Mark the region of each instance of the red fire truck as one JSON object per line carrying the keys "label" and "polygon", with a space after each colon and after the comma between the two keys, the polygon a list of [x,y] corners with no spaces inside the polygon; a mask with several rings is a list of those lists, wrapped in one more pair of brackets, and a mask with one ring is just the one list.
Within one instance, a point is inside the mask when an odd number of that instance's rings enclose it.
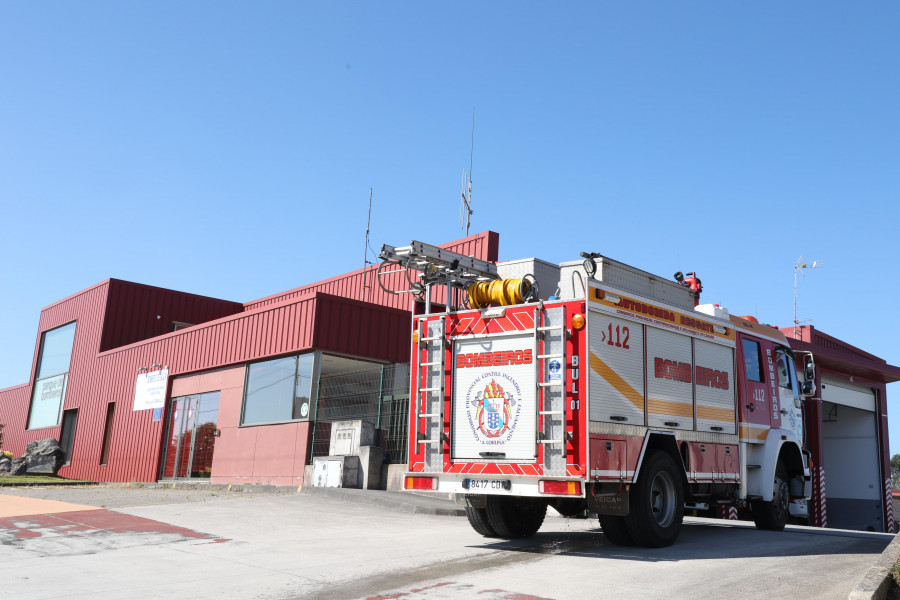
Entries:
{"label": "red fire truck", "polygon": [[803,399],[813,393],[814,367],[812,355],[795,356],[782,333],[749,317],[735,317],[716,305],[699,305],[700,281],[692,273],[669,281],[595,253],[582,253],[584,260],[555,265],[534,259],[493,264],[413,241],[408,247],[382,246],[379,280],[386,291],[416,293],[424,302],[424,313],[413,316],[409,460],[404,486],[409,490],[453,493],[464,506],[471,526],[483,536],[504,538],[529,537],[541,527],[548,505],[565,515],[596,513],[607,538],[616,545],[670,546],[679,536],[685,508],[750,510],[758,529],[782,530],[789,518],[792,499],[802,504],[810,494],[809,454],[804,450]]}

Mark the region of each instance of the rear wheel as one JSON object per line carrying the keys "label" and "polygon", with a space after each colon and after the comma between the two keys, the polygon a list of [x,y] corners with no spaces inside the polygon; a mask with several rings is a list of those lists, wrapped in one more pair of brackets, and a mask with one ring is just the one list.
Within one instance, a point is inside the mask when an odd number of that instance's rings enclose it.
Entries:
{"label": "rear wheel", "polygon": [[546,514],[547,504],[540,499],[493,496],[487,496],[486,513],[490,527],[495,531],[497,537],[506,538],[518,538],[529,537],[535,534],[542,524]]}
{"label": "rear wheel", "polygon": [[635,544],[628,532],[625,517],[608,515],[599,515],[599,521],[603,532],[606,537],[612,544],[620,546],[629,546]]}
{"label": "rear wheel", "polygon": [[677,539],[682,526],[684,507],[684,495],[682,478],[674,459],[668,454],[661,451],[653,451],[647,456],[637,484],[632,487],[630,498],[630,511],[628,516],[624,517],[628,533],[635,544],[647,547],[662,547],[671,545]]}
{"label": "rear wheel", "polygon": [[780,531],[784,529],[790,515],[789,506],[790,501],[787,470],[780,459],[776,465],[773,493],[773,500],[769,502],[757,501],[751,503],[751,508],[755,524],[758,529],[765,530]]}
{"label": "rear wheel", "polygon": [[471,526],[476,532],[483,536],[492,538],[497,537],[497,533],[490,525],[487,515],[486,509],[472,507],[467,505],[465,509],[466,511],[466,515]]}

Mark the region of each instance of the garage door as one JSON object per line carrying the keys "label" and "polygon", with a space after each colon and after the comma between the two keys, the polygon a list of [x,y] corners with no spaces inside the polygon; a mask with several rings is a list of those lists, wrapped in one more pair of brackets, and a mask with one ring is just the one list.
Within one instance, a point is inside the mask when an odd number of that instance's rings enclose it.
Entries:
{"label": "garage door", "polygon": [[823,400],[822,415],[822,426],[826,483],[827,519],[829,528],[883,531],[880,455],[878,442],[875,395],[872,389],[837,380],[823,378],[821,396]]}
{"label": "garage door", "polygon": [[822,378],[822,399],[833,403],[856,408],[874,413],[876,409],[874,393],[872,389],[846,382],[826,378]]}

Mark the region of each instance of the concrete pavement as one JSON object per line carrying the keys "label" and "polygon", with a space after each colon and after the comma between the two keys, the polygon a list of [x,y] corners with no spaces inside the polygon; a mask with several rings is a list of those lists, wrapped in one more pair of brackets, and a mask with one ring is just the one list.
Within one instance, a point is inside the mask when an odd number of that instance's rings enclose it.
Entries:
{"label": "concrete pavement", "polygon": [[[446,517],[462,510],[451,501],[403,493],[350,490],[275,490],[169,489],[148,487],[136,489],[106,488],[106,496],[69,489],[0,490],[0,506],[9,494],[21,493],[37,500],[93,502],[119,508],[60,511],[36,517],[8,517],[0,523],[0,560],[4,566],[3,597],[14,598],[216,598],[401,598],[411,600],[476,597],[482,600],[591,598],[600,595],[622,598],[666,597],[672,599],[712,595],[723,598],[845,598],[891,538],[882,534],[791,527],[782,533],[756,531],[749,523],[687,518],[682,538],[672,548],[653,550],[609,546],[594,520],[549,518],[534,539],[509,541],[488,540],[475,534],[463,519]],[[34,501],[33,508],[52,506]]]}

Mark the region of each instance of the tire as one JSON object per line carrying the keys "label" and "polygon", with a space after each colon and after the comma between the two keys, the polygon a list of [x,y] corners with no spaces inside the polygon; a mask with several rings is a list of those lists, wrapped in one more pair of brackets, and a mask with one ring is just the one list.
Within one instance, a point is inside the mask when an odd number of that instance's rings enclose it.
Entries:
{"label": "tire", "polygon": [[497,537],[497,532],[490,526],[487,515],[486,509],[472,507],[467,505],[465,508],[467,518],[471,526],[476,532],[485,537],[492,538]]}
{"label": "tire", "polygon": [[751,509],[756,527],[761,530],[779,531],[783,530],[790,516],[789,502],[790,502],[787,471],[782,461],[777,461],[774,482],[773,498],[771,502],[756,501],[751,503]]}
{"label": "tire", "polygon": [[681,472],[671,456],[663,451],[653,451],[646,458],[637,484],[632,487],[630,499],[630,514],[624,518],[628,533],[636,545],[655,548],[668,546],[674,543],[681,531],[684,511],[684,491]]}
{"label": "tire", "polygon": [[613,544],[619,546],[633,546],[634,542],[628,532],[626,522],[626,517],[607,515],[599,515],[599,519],[602,530],[607,539]]}
{"label": "tire", "polygon": [[489,525],[496,533],[497,537],[506,538],[521,538],[533,536],[539,529],[545,518],[547,506],[546,502],[537,499],[494,496],[488,496],[486,510]]}

